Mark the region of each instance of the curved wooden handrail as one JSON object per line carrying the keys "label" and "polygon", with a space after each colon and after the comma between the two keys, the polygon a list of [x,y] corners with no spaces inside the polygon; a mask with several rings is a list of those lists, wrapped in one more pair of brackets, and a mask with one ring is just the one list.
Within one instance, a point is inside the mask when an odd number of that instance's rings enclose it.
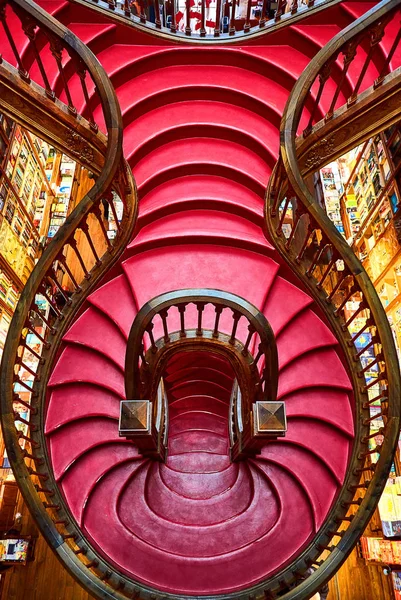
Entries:
{"label": "curved wooden handrail", "polygon": [[[275,402],[277,397],[278,379],[278,355],[274,333],[267,319],[257,308],[241,297],[228,292],[212,289],[183,289],[162,294],[148,301],[137,314],[130,329],[127,346],[125,364],[125,395],[127,399],[148,399],[152,401],[156,397],[158,385],[168,360],[177,352],[199,350],[223,354],[231,364],[241,391],[241,410],[235,411],[234,426],[231,447],[231,459],[237,460],[256,453],[267,439],[255,433],[252,416],[256,401]],[[161,439],[162,431],[153,424],[142,447],[147,451],[147,443],[151,438],[156,440],[157,456],[164,457],[166,452]],[[246,336],[241,342],[237,336],[238,324],[242,317],[248,323]],[[214,311],[213,328],[205,328],[204,311],[211,307]],[[220,324],[223,313],[232,318],[231,331],[222,332]],[[162,334],[158,340],[154,338],[155,321],[159,320]],[[189,305],[194,305],[196,310],[191,319],[186,310]],[[174,331],[170,328],[171,312],[176,313],[172,316]],[[156,411],[150,420],[155,422],[158,418]]]}
{"label": "curved wooden handrail", "polygon": [[[88,165],[93,159],[93,148],[104,149],[103,165],[93,186],[71,213],[41,256],[22,293],[11,322],[2,357],[0,387],[1,424],[10,462],[22,494],[44,537],[74,577],[91,593],[104,598],[125,598],[117,593],[111,593],[104,574],[106,567],[99,573],[95,569],[99,564],[89,549],[84,548],[79,531],[60,515],[61,506],[56,503],[55,484],[50,475],[50,464],[42,426],[47,381],[64,333],[76,316],[86,297],[121,254],[132,235],[137,216],[137,196],[132,174],[122,154],[122,116],[115,92],[104,70],[94,55],[75,35],[30,0],[0,0],[0,26],[8,39],[17,68],[3,60],[0,66],[8,71],[15,87],[19,87],[26,97],[35,93],[39,104],[48,100],[48,109],[57,117],[65,118],[70,131],[70,145],[61,137],[54,139],[53,125],[44,131],[47,138],[78,162]],[[62,63],[63,52],[67,52],[74,62],[81,81],[83,97],[88,99],[87,74],[99,96],[107,137],[101,132],[91,113],[87,121],[77,110]],[[48,43],[63,82],[63,97],[50,87],[38,50]],[[10,8],[18,16],[30,50],[30,62],[16,45],[8,27],[7,18]],[[43,314],[35,302],[38,294],[45,297],[49,305],[49,315]],[[10,104],[7,111],[13,119],[21,122],[23,115]],[[29,71],[34,64],[43,81],[32,81]],[[41,346],[43,351],[38,353],[29,339],[28,332]],[[25,419],[14,409],[23,405],[29,416]],[[33,321],[39,318],[43,325],[40,334]],[[24,372],[33,376],[28,384],[23,377]],[[109,235],[112,226],[116,237]],[[25,426],[24,430],[18,429],[17,424]]]}
{"label": "curved wooden handrail", "polygon": [[[199,322],[192,324],[197,336],[201,338],[206,331],[202,327],[202,313],[206,305],[210,304],[215,308],[216,314],[214,329],[209,332],[217,340],[219,333],[219,322],[222,311],[226,308],[231,310],[233,317],[233,327],[231,335],[231,345],[238,341],[235,337],[238,321],[242,316],[248,321],[249,335],[241,350],[244,357],[251,353],[249,349],[254,335],[260,339],[256,344],[256,364],[264,354],[265,360],[265,371],[262,376],[261,392],[263,396],[275,401],[277,395],[278,377],[278,360],[276,343],[273,331],[265,316],[255,307],[247,301],[239,296],[223,291],[211,289],[192,288],[173,291],[158,296],[147,302],[141,309],[136,316],[130,331],[127,346],[125,366],[125,381],[126,397],[141,397],[142,393],[139,374],[144,354],[144,335],[152,332],[152,322],[156,315],[160,315],[166,325],[165,334],[163,341],[167,344],[172,333],[168,331],[167,311],[171,308],[176,307],[182,316],[181,325],[181,338],[187,337],[188,323],[185,325],[185,309],[190,304],[196,304]],[[149,341],[152,348],[157,351],[157,345],[152,336]]]}
{"label": "curved wooden handrail", "polygon": [[[328,519],[316,537],[296,562],[280,574],[289,585],[299,564],[315,564],[316,570],[312,575],[282,596],[283,600],[298,600],[309,597],[328,581],[345,560],[364,530],[376,506],[386,482],[398,441],[400,424],[400,377],[398,361],[391,330],[384,310],[371,281],[356,256],[313,197],[303,175],[304,168],[299,151],[303,143],[297,136],[307,103],[313,98],[316,110],[339,55],[345,56],[339,78],[335,79],[336,91],[325,114],[325,122],[332,121],[334,130],[337,117],[346,120],[347,113],[366,99],[366,93],[373,94],[391,78],[391,58],[400,41],[401,33],[389,33],[387,26],[401,7],[401,0],[385,0],[340,33],[317,54],[296,83],[287,103],[281,123],[281,155],[270,180],[265,203],[266,232],[290,267],[298,276],[326,315],[342,347],[353,384],[356,410],[355,442],[346,481]],[[366,57],[358,79],[345,106],[338,107],[349,67],[359,47],[366,51]],[[374,402],[380,402],[383,426],[379,432],[382,441],[373,450],[366,446],[374,436],[369,425],[372,419],[367,411]],[[379,53],[379,42],[386,36],[390,49],[388,57],[379,68],[379,78],[368,69]],[[302,135],[304,139],[313,134],[316,121],[315,109],[309,112],[309,121]],[[361,365],[361,357],[368,351],[374,355],[368,364]],[[364,345],[359,339],[363,332],[369,334]],[[308,174],[320,166],[318,157]],[[346,508],[346,513],[341,516],[341,508]]]}
{"label": "curved wooden handrail", "polygon": [[[176,9],[172,7],[173,12],[169,13],[170,20],[167,24],[167,16],[169,4],[164,0],[138,0],[135,4],[140,6],[140,13],[135,15],[132,0],[70,0],[72,3],[82,5],[112,17],[114,21],[128,25],[139,31],[157,36],[166,40],[194,44],[213,44],[242,43],[249,38],[257,38],[268,32],[275,32],[308,16],[340,2],[342,0],[278,0],[274,3],[270,0],[263,0],[260,13],[257,17],[251,19],[251,10],[252,0],[248,0],[245,17],[236,18],[234,13],[236,3],[231,3],[229,10],[230,14],[225,26],[222,16],[219,24],[214,23],[210,27],[213,32],[208,33],[205,27],[206,0],[201,0],[200,11],[201,16],[199,29],[192,29],[185,15],[181,18],[185,23],[185,28],[181,32],[178,27]],[[223,6],[222,0],[216,0],[216,11],[221,11]],[[154,21],[149,19],[149,9],[154,10],[155,17]],[[191,10],[190,0],[186,0],[186,12]],[[161,8],[164,16],[158,17]],[[276,3],[276,7],[271,6]]]}

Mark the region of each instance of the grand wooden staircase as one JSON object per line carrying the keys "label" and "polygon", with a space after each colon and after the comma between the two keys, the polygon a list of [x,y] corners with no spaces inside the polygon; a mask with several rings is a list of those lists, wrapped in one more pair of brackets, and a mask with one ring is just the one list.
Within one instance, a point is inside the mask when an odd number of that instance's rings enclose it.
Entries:
{"label": "grand wooden staircase", "polygon": [[[274,18],[263,35],[251,28],[240,34],[241,46],[210,38],[182,41],[175,31],[154,37],[155,24],[137,23],[123,4],[121,15],[112,2],[95,10],[86,2],[43,1],[40,8],[28,0],[1,2],[0,108],[95,172],[95,185],[68,218],[39,261],[18,304],[4,351],[1,374],[1,414],[8,454],[20,488],[47,541],[73,575],[97,598],[301,599],[310,597],[336,572],[364,530],[384,486],[399,436],[400,394],[398,363],[386,315],[362,266],[312,197],[308,177],[323,165],[397,119],[401,86],[400,1],[335,3]],[[288,425],[283,437],[267,435],[255,425],[255,415],[264,402],[284,403]],[[126,400],[143,401],[136,433],[119,435],[120,402]],[[371,449],[370,404],[381,402],[381,443]],[[40,293],[50,302],[49,316],[42,315],[34,301]],[[312,566],[315,570],[306,580],[303,575]]]}

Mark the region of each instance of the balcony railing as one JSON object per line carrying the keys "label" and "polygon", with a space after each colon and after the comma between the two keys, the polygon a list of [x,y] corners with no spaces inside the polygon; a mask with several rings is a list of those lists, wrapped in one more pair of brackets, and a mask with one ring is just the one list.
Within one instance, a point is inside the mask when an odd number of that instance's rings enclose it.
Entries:
{"label": "balcony railing", "polygon": [[257,427],[258,410],[267,404],[276,402],[278,381],[278,357],[274,334],[265,316],[255,307],[241,297],[225,292],[209,289],[184,289],[163,294],[147,302],[138,313],[131,328],[127,346],[125,369],[125,384],[126,398],[147,403],[148,418],[141,431],[134,437],[136,445],[146,453],[151,453],[163,460],[166,454],[166,443],[163,428],[156,425],[164,419],[163,403],[156,403],[159,392],[159,384],[168,360],[176,352],[200,349],[225,356],[236,374],[237,380],[234,388],[229,421],[232,425],[230,432],[231,460],[238,460],[257,453],[269,438],[282,435],[284,430],[272,432]]}
{"label": "balcony railing", "polygon": [[159,35],[173,37],[178,41],[190,40],[192,44],[204,40],[209,42],[221,39],[225,42],[251,35],[259,35],[265,31],[297,20],[309,14],[320,10],[331,4],[336,4],[338,0],[176,0],[71,0],[76,3],[90,5],[98,10],[112,13],[117,19],[141,29],[147,30]]}

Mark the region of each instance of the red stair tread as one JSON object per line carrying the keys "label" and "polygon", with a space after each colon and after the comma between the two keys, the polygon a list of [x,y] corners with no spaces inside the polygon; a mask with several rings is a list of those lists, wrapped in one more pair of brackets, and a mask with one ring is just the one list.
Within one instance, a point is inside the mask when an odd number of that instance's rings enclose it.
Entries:
{"label": "red stair tread", "polygon": [[278,397],[282,398],[289,393],[299,389],[313,387],[324,387],[346,389],[351,389],[352,386],[344,368],[338,356],[334,350],[327,349],[323,349],[312,352],[305,356],[301,356],[297,361],[283,368],[280,372],[278,393]]}
{"label": "red stair tread", "polygon": [[341,390],[326,389],[323,394],[321,389],[316,389],[311,388],[299,390],[286,395],[285,399],[286,407],[286,411],[288,416],[310,417],[325,421],[335,426],[349,435],[353,435],[353,416],[350,403],[350,399],[347,393]]}
{"label": "red stair tread", "polygon": [[218,524],[238,516],[246,510],[252,501],[252,486],[249,479],[249,473],[244,465],[240,465],[238,477],[233,485],[226,492],[202,501],[196,501],[180,496],[173,490],[168,489],[160,478],[158,465],[154,465],[147,482],[147,492],[146,496],[149,507],[154,513],[162,519],[173,523],[196,527],[201,527]]}
{"label": "red stair tread", "polygon": [[123,370],[125,361],[126,341],[121,333],[111,320],[104,315],[99,311],[91,307],[82,314],[72,326],[64,337],[64,340],[76,344],[80,344],[98,351],[111,360]]}
{"label": "red stair tread", "polygon": [[242,215],[247,211],[249,220],[253,219],[259,221],[258,217],[263,217],[263,203],[260,197],[244,186],[219,176],[193,175],[186,177],[182,177],[168,181],[153,189],[141,200],[141,208],[140,219],[148,223],[154,214],[157,219],[160,211],[168,214],[169,207],[171,212],[177,212],[186,204],[197,203],[196,209],[205,207],[205,203],[213,203],[215,210],[221,210],[235,213],[240,210]]}
{"label": "red stair tread", "polygon": [[99,387],[85,383],[69,383],[69,384],[54,388],[51,393],[47,409],[45,429],[45,433],[50,433],[59,427],[72,421],[88,417],[94,417],[103,416],[118,420],[120,409],[120,398],[109,391]]}
{"label": "red stair tread", "polygon": [[192,210],[181,214],[166,216],[143,228],[136,238],[128,245],[128,249],[133,249],[137,252],[143,248],[148,249],[162,241],[166,244],[174,243],[173,239],[191,239],[207,237],[218,242],[225,239],[232,240],[233,235],[236,241],[242,240],[245,246],[249,245],[253,249],[258,245],[263,253],[263,248],[270,249],[271,247],[264,237],[259,227],[241,217],[216,211]]}
{"label": "red stair tread", "polygon": [[191,133],[185,135],[186,131],[196,130],[200,131],[206,127],[210,128],[215,127],[217,135],[231,135],[234,141],[239,133],[249,137],[251,142],[260,147],[260,153],[264,150],[271,155],[271,160],[276,162],[277,150],[276,144],[272,149],[271,142],[277,138],[277,129],[262,117],[249,110],[221,102],[194,100],[162,106],[143,115],[125,127],[125,134],[127,138],[125,149],[127,156],[132,156],[146,143],[150,148],[159,145],[159,136],[169,133],[178,133],[181,127],[183,132],[182,137],[192,137]]}
{"label": "red stair tread", "polygon": [[97,446],[103,446],[112,442],[126,443],[124,439],[118,437],[118,422],[114,419],[108,419],[95,417],[90,419],[90,424],[84,419],[70,423],[68,425],[58,429],[48,436],[48,441],[54,472],[56,479],[61,478],[69,467],[82,457],[87,451]]}
{"label": "red stair tread", "polygon": [[138,311],[136,302],[128,282],[123,274],[113,279],[96,290],[89,296],[88,301],[99,309],[106,313],[111,320],[117,325],[127,338],[134,319]]}
{"label": "red stair tread", "polygon": [[[127,277],[135,287],[135,293],[140,306],[153,297],[168,290],[198,287],[219,289],[240,295],[247,291],[247,300],[256,306],[260,306],[268,289],[272,284],[278,269],[278,264],[271,259],[237,248],[235,252],[230,248],[189,244],[184,247],[165,247],[162,251],[156,250],[147,252],[129,259],[122,265]],[[253,281],[258,281],[258,286],[253,285]],[[178,270],[174,265],[180,265]],[[236,273],[234,278],[231,273]]]}
{"label": "red stair tread", "polygon": [[71,466],[62,480],[62,488],[68,503],[76,520],[81,524],[83,515],[84,508],[92,490],[100,477],[122,463],[135,460],[143,463],[143,457],[139,456],[136,448],[130,443],[116,443],[114,444],[106,444],[88,451],[82,458]]}
{"label": "red stair tread", "polygon": [[[237,143],[225,140],[204,137],[206,138],[191,138],[170,142],[152,151],[136,165],[133,171],[139,190],[145,186],[149,187],[155,174],[179,168],[183,165],[187,168],[193,165],[206,163],[217,170],[215,175],[219,175],[219,169],[225,167],[236,173],[244,174],[257,185],[265,187],[271,172],[266,162],[253,152]],[[130,157],[127,153],[126,157],[129,162]]]}
{"label": "red stair tread", "polygon": [[[119,506],[120,517],[125,527],[145,542],[166,552],[178,555],[204,558],[235,551],[257,540],[273,528],[278,518],[279,512],[279,505],[274,493],[266,480],[256,473],[252,474],[252,498],[245,512],[240,513],[227,520],[213,525],[193,526],[183,525],[164,520],[150,510],[147,503],[146,474],[142,469],[130,482],[120,497]],[[221,497],[221,503],[228,501],[231,494],[231,489],[224,494],[228,499]],[[180,508],[180,499],[175,503],[178,511]],[[236,474],[237,468],[229,468]],[[207,480],[213,476],[203,477]],[[223,496],[223,492],[218,495]]]}
{"label": "red stair tread", "polygon": [[295,475],[302,484],[306,492],[313,507],[313,512],[316,520],[315,523],[316,530],[320,527],[329,510],[338,490],[338,483],[333,477],[331,473],[316,456],[298,446],[294,452],[294,447],[281,444],[272,443],[267,445],[262,452],[263,458],[257,460],[258,464],[262,460],[267,460],[284,468]]}
{"label": "red stair tread", "polygon": [[307,352],[321,347],[334,346],[338,343],[334,336],[323,322],[309,308],[292,320],[276,339],[277,343],[279,362],[280,369],[284,367]]}
{"label": "red stair tread", "polygon": [[98,353],[88,349],[78,346],[74,347],[69,346],[62,353],[53,371],[49,382],[49,386],[62,385],[68,383],[82,382],[96,385],[107,389],[124,398],[124,382],[123,373],[110,360]]}

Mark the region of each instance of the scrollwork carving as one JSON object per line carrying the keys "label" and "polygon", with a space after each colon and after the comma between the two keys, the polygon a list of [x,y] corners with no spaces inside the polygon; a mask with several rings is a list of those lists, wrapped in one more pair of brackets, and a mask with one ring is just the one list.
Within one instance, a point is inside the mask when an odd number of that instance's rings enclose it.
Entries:
{"label": "scrollwork carving", "polygon": [[66,143],[72,154],[76,156],[80,161],[87,163],[93,162],[94,158],[94,154],[93,150],[85,140],[76,132],[72,130],[67,131]]}
{"label": "scrollwork carving", "polygon": [[325,159],[331,155],[334,151],[335,147],[335,139],[333,135],[332,137],[328,138],[324,138],[317,143],[309,152],[305,161],[305,166],[308,170],[319,167]]}

